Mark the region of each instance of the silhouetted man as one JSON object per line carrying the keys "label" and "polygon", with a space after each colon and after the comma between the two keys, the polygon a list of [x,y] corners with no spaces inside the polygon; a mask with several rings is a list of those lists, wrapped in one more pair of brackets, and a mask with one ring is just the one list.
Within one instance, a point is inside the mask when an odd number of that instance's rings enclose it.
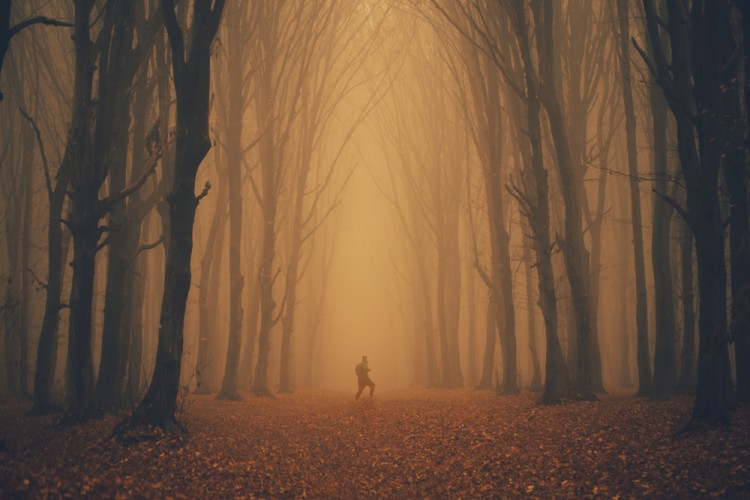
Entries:
{"label": "silhouetted man", "polygon": [[375,386],[368,374],[370,370],[368,364],[367,356],[363,356],[361,362],[355,368],[355,373],[358,379],[358,391],[355,397],[355,400],[359,398],[361,394],[365,387],[370,387],[370,395],[372,398]]}

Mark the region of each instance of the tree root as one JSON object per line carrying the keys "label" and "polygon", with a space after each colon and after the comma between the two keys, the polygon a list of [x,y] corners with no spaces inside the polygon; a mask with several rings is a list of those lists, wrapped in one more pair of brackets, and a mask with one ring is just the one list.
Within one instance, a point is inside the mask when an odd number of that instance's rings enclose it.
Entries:
{"label": "tree root", "polygon": [[672,435],[672,439],[678,439],[687,435],[711,430],[722,429],[728,429],[732,422],[731,416],[726,412],[720,412],[709,417],[703,417],[693,414],[689,421],[680,429]]}
{"label": "tree root", "polygon": [[58,413],[62,413],[65,411],[62,407],[52,404],[47,404],[43,405],[34,405],[26,414],[30,416],[44,416]]}
{"label": "tree root", "polygon": [[137,412],[122,419],[113,429],[111,437],[115,439],[124,447],[126,447],[146,441],[155,441],[163,439],[175,438],[180,445],[187,438],[188,434],[186,427],[179,423],[176,418],[156,415],[149,415],[143,412],[139,413]]}
{"label": "tree root", "polygon": [[216,399],[220,400],[237,401],[241,401],[243,400],[240,394],[236,391],[231,391],[233,392],[219,392],[219,393],[216,397]]}

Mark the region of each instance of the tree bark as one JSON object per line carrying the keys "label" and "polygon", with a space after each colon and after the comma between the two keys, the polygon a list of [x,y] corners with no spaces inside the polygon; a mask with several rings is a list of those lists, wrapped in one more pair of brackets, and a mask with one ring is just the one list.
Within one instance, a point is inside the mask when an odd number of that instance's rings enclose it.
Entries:
{"label": "tree bark", "polygon": [[71,172],[71,156],[73,147],[72,136],[69,136],[64,156],[57,173],[54,190],[49,195],[47,241],[48,246],[47,263],[48,270],[44,312],[40,333],[35,367],[33,401],[33,405],[30,413],[34,415],[44,415],[56,410],[52,397],[56,361],[58,328],[64,270],[65,252],[63,248],[63,231],[60,221]]}
{"label": "tree bark", "polygon": [[[130,51],[134,40],[135,2],[125,2],[119,13],[120,18],[115,32],[109,71],[104,75],[100,74],[99,79],[108,79],[112,97],[98,117],[97,122],[106,120],[107,128],[102,137],[97,137],[96,155],[95,162],[100,163],[107,162],[109,171],[109,193],[117,193],[126,188],[130,119],[130,93],[126,91],[132,84],[138,65],[133,64]],[[96,387],[96,399],[98,407],[108,412],[118,412],[122,406],[118,385],[118,369],[122,358],[128,356],[120,350],[122,342],[121,336],[130,333],[121,331],[122,312],[125,306],[124,283],[128,264],[127,245],[130,228],[127,222],[127,206],[124,200],[115,206],[109,215],[108,226],[110,226],[107,268],[107,280],[104,301],[101,360]]]}
{"label": "tree bark", "polygon": [[636,123],[631,84],[631,75],[629,51],[630,37],[628,6],[627,0],[618,0],[617,5],[619,21],[619,56],[621,84],[625,117],[628,169],[630,193],[631,222],[635,271],[636,293],[637,360],[639,371],[639,384],[637,394],[641,396],[650,396],[652,392],[652,380],[648,333],[648,306],[645,276],[645,262],[643,248],[643,236],[640,191],[638,179],[637,150],[635,131]]}
{"label": "tree bark", "polygon": [[216,0],[212,9],[210,0],[196,0],[193,4],[193,24],[190,30],[189,49],[186,58],[185,42],[175,14],[173,0],[163,0],[162,9],[171,47],[175,89],[177,98],[176,145],[176,157],[172,190],[168,196],[170,233],[166,259],[164,290],[160,315],[159,338],[154,372],[148,391],[130,419],[126,419],[117,430],[140,424],[153,424],[170,430],[181,429],[175,415],[180,378],[184,338],[183,334],[186,304],[191,282],[190,264],[193,242],[192,236],[195,213],[200,197],[195,195],[195,177],[199,166],[211,146],[208,126],[211,46],[219,25],[225,0]]}
{"label": "tree bark", "polygon": [[548,118],[556,156],[564,204],[565,221],[564,226],[564,235],[560,243],[563,254],[566,271],[571,290],[575,320],[577,354],[575,376],[571,392],[574,397],[584,400],[595,400],[592,372],[592,339],[590,299],[589,256],[584,243],[582,221],[582,211],[575,179],[563,113],[556,95],[553,69],[554,65],[554,54],[552,38],[553,1],[543,0],[542,19],[536,19],[541,25],[539,44],[540,48],[540,64],[543,70],[541,77],[540,97]]}
{"label": "tree bark", "polygon": [[733,72],[723,71],[721,66],[731,59],[731,26],[729,22],[729,1],[693,1],[689,19],[685,14],[683,4],[677,0],[668,0],[669,20],[669,34],[671,42],[671,73],[661,45],[656,11],[652,0],[643,0],[657,77],[677,122],[678,152],[686,186],[687,197],[685,214],[694,233],[697,260],[699,297],[699,346],[696,394],[691,421],[687,424],[686,430],[702,422],[715,424],[729,422],[728,410],[731,404],[727,343],[726,292],[723,227],[718,194],[718,177],[724,145],[715,139],[721,135],[721,89],[730,84]]}
{"label": "tree bark", "polygon": [[544,318],[546,347],[545,376],[542,400],[544,404],[557,404],[569,395],[569,383],[567,367],[558,335],[557,301],[551,255],[552,249],[550,231],[548,185],[548,174],[544,165],[542,143],[541,114],[541,104],[538,91],[538,77],[533,65],[525,10],[523,2],[513,2],[511,10],[511,20],[521,54],[526,88],[526,119],[530,151],[528,164],[531,168],[531,175],[523,177],[529,183],[524,186],[524,192],[516,192],[516,198],[521,204],[526,203],[521,212],[527,218],[534,240],[534,247],[537,263],[537,270],[539,293],[539,304]]}
{"label": "tree bark", "polygon": [[695,394],[695,331],[693,261],[693,253],[694,243],[692,231],[684,220],[681,225],[680,254],[681,282],[682,298],[681,296],[683,326],[682,347],[680,359],[680,372],[677,389],[679,394],[691,395]]}
{"label": "tree bark", "polygon": [[[743,148],[736,148],[731,165],[727,162],[724,167],[725,175],[730,192],[732,212],[731,216],[730,236],[732,299],[732,336],[735,342],[737,399],[741,403],[750,403],[750,229],[748,225],[748,200],[747,196],[748,166],[742,162],[742,156],[750,147],[750,135]],[[742,14],[743,63],[745,79],[750,75],[750,0],[739,0],[734,3],[739,7]],[[750,130],[750,86],[744,85],[745,131]],[[730,115],[736,118],[739,101],[733,93],[732,99],[728,102]],[[732,88],[736,89],[736,83]]]}
{"label": "tree bark", "polygon": [[71,212],[67,223],[72,233],[74,254],[72,265],[73,275],[71,288],[68,345],[68,373],[69,381],[68,394],[69,406],[63,419],[64,423],[81,421],[90,417],[95,410],[93,371],[91,356],[92,305],[95,265],[95,256],[100,236],[98,221],[102,215],[98,195],[99,187],[104,179],[93,163],[94,146],[91,142],[91,115],[94,65],[92,43],[90,36],[89,17],[92,5],[84,0],[77,0],[75,4],[75,30],[74,34],[75,58],[75,73],[73,115],[71,127],[73,144],[71,182],[73,193],[71,197]]}

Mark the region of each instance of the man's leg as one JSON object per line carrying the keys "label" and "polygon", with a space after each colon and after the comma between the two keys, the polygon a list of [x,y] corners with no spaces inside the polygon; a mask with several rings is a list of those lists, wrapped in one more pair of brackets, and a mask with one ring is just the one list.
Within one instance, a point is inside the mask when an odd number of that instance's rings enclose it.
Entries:
{"label": "man's leg", "polygon": [[357,400],[360,396],[366,386],[365,384],[360,383],[358,392],[356,393],[355,400]]}
{"label": "man's leg", "polygon": [[367,385],[370,387],[370,395],[372,398],[375,387],[375,384],[370,380],[369,380]]}

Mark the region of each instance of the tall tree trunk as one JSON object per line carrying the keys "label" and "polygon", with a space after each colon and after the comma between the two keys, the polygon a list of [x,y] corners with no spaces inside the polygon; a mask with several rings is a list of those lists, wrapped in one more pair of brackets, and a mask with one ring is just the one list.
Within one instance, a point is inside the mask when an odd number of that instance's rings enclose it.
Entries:
{"label": "tall tree trunk", "polygon": [[680,371],[677,392],[681,394],[691,395],[695,393],[695,331],[693,262],[693,252],[694,244],[692,232],[686,221],[682,221],[681,227],[680,250],[681,283],[682,297],[681,296],[683,325],[682,346],[680,361]]}
{"label": "tall tree trunk", "polygon": [[7,393],[13,396],[19,396],[21,392],[19,376],[20,344],[20,336],[19,332],[21,320],[20,315],[21,278],[20,274],[25,271],[19,269],[19,260],[23,203],[22,190],[17,193],[12,194],[15,207],[11,208],[10,213],[5,215],[5,237],[9,267],[4,300],[0,308],[4,333],[4,356]]}
{"label": "tall tree trunk", "polygon": [[584,243],[582,221],[582,210],[575,179],[563,113],[556,95],[553,69],[554,65],[554,53],[552,39],[553,21],[553,1],[544,0],[541,19],[541,29],[539,42],[543,85],[540,93],[541,99],[548,116],[557,162],[564,204],[565,221],[564,226],[564,235],[560,243],[571,292],[575,316],[576,344],[578,354],[572,393],[576,398],[584,400],[595,400],[592,372],[592,339],[590,299],[589,256]]}
{"label": "tall tree trunk", "polygon": [[656,319],[654,366],[652,397],[657,400],[668,398],[675,390],[677,385],[675,308],[673,295],[672,270],[670,263],[670,231],[672,210],[660,195],[665,195],[667,191],[667,180],[669,173],[667,155],[667,102],[652,75],[652,84],[649,89],[649,99],[651,107],[653,143],[654,179],[652,246],[652,264],[654,276],[655,315]]}
{"label": "tall tree trunk", "polygon": [[693,1],[689,18],[685,15],[684,5],[676,0],[668,0],[669,30],[672,60],[669,64],[661,45],[656,10],[652,0],[643,0],[650,40],[659,81],[677,122],[678,152],[686,186],[686,215],[694,234],[697,260],[699,296],[699,344],[697,385],[692,417],[686,428],[702,422],[723,423],[728,421],[728,409],[731,405],[728,352],[727,348],[726,293],[723,228],[718,193],[718,176],[725,145],[716,139],[722,132],[722,89],[730,87],[736,72],[723,70],[722,66],[732,59],[733,44],[731,40],[730,5],[727,0]]}
{"label": "tall tree trunk", "polygon": [[[427,383],[428,387],[439,387],[440,379],[435,341],[435,333],[433,307],[432,297],[430,292],[431,286],[430,274],[427,269],[425,259],[417,256],[417,266],[419,281],[419,294],[416,299],[421,301],[423,305],[423,316],[419,319],[424,342],[424,353],[427,371]],[[420,233],[414,238],[418,245],[422,245],[424,251],[424,234]]]}
{"label": "tall tree trunk", "polygon": [[54,381],[57,347],[57,338],[64,269],[64,255],[62,226],[60,222],[66,193],[71,173],[71,157],[73,145],[71,134],[68,139],[64,156],[57,173],[54,190],[49,195],[47,241],[48,246],[47,263],[48,270],[44,312],[39,338],[34,377],[33,405],[30,413],[34,415],[45,415],[56,409],[52,399],[52,390]]}
{"label": "tall tree trunk", "polygon": [[254,370],[253,363],[255,359],[256,347],[258,343],[258,326],[260,304],[259,285],[257,281],[252,284],[248,306],[248,322],[246,337],[244,343],[244,347],[239,374],[239,384],[241,388],[246,389],[252,387]]}
{"label": "tall tree trunk", "polygon": [[[528,325],[527,329],[529,338],[529,350],[532,366],[532,378],[529,389],[533,392],[541,392],[542,388],[541,374],[536,335],[536,323],[534,303],[534,295],[532,287],[532,261],[530,245],[529,241],[524,240],[523,245],[523,255],[526,286],[527,320]],[[526,226],[526,224],[522,224],[522,228]],[[525,235],[528,232],[524,231]]]}
{"label": "tall tree trunk", "polygon": [[483,359],[481,376],[476,388],[479,389],[491,389],[493,381],[494,365],[496,339],[498,335],[497,331],[495,311],[497,307],[494,302],[494,296],[490,290],[486,314],[486,325],[485,346]]}
{"label": "tall tree trunk", "polygon": [[[116,377],[116,388],[122,407],[129,407],[135,404],[140,396],[140,360],[142,351],[141,336],[144,297],[145,265],[144,256],[141,256],[141,238],[143,231],[148,236],[148,226],[142,227],[156,200],[156,185],[153,191],[147,200],[139,193],[128,201],[125,219],[127,227],[124,254],[127,258],[122,291],[124,297],[119,339],[119,356]],[[134,183],[141,174],[141,167],[146,161],[146,122],[148,115],[148,107],[152,99],[153,87],[146,78],[146,69],[144,64],[135,85],[132,110],[133,118],[133,132],[130,183]],[[137,355],[133,355],[132,350],[137,350]],[[153,149],[153,145],[147,146]]]}
{"label": "tall tree trunk", "polygon": [[[30,399],[29,384],[28,385],[29,371],[28,363],[29,353],[28,343],[29,335],[29,323],[30,281],[29,262],[31,251],[31,237],[33,214],[33,178],[31,168],[25,168],[23,174],[23,218],[20,247],[21,251],[20,259],[21,281],[19,312],[19,327],[18,331],[19,339],[19,396],[24,399]],[[30,136],[25,150],[23,164],[30,167],[33,156],[33,141]]]}
{"label": "tall tree trunk", "polygon": [[93,154],[91,116],[94,64],[89,22],[89,16],[92,5],[84,0],[77,0],[75,4],[75,22],[74,43],[76,55],[73,112],[71,131],[73,137],[71,185],[73,189],[72,206],[68,224],[72,234],[74,254],[72,265],[73,271],[70,299],[70,309],[68,343],[68,375],[70,383],[68,390],[69,407],[63,420],[69,422],[85,420],[94,412],[95,406],[93,390],[93,369],[91,357],[92,310],[95,257],[100,236],[98,222],[100,217],[98,191],[102,181],[94,175]]}
{"label": "tall tree trunk", "polygon": [[[128,263],[127,246],[130,227],[127,221],[127,204],[123,201],[115,206],[109,216],[108,224],[110,228],[107,269],[107,281],[104,302],[104,315],[102,331],[102,347],[100,367],[96,387],[96,399],[98,407],[110,412],[117,412],[122,406],[119,396],[117,375],[121,361],[127,358],[127,353],[121,352],[122,336],[130,333],[121,331],[122,312],[125,305],[124,284]],[[111,104],[105,111],[110,122],[106,137],[97,138],[103,145],[97,144],[97,151],[101,151],[95,161],[109,163],[109,193],[117,193],[126,188],[130,119],[130,93],[126,90],[131,86],[137,66],[127,59],[134,40],[135,2],[125,2],[125,7],[121,9],[119,22],[131,29],[123,29],[121,47],[113,51],[111,64],[116,68],[111,74],[112,96]]]}
{"label": "tall tree trunk", "polygon": [[208,185],[200,196],[195,196],[195,177],[199,166],[211,146],[208,130],[211,46],[219,25],[225,0],[216,0],[212,9],[210,0],[196,0],[193,4],[192,26],[189,41],[190,50],[186,59],[185,41],[176,17],[172,0],[163,0],[162,9],[172,51],[174,82],[177,98],[176,141],[176,157],[172,189],[168,197],[169,207],[169,244],[167,249],[163,297],[159,325],[159,338],[154,372],[148,391],[130,419],[126,419],[117,430],[121,431],[133,425],[150,424],[170,429],[179,428],[175,414],[180,378],[184,338],[183,334],[186,304],[191,282],[190,262],[193,244],[192,234],[196,208],[200,199],[207,191]]}
{"label": "tall tree trunk", "polygon": [[[750,149],[750,86],[744,85],[745,131],[747,140],[742,151],[736,150],[731,166],[725,162],[725,175],[730,192],[732,212],[731,217],[730,237],[732,296],[732,336],[735,343],[737,399],[741,403],[750,403],[750,229],[748,225],[748,200],[747,196],[748,166],[742,162],[741,155]],[[738,0],[735,4],[739,6],[742,13],[742,30],[744,75],[746,80],[750,74],[750,0]],[[729,104],[730,116],[736,116],[738,100],[734,94]]]}
{"label": "tall tree trunk", "polygon": [[[466,286],[468,315],[467,335],[468,339],[467,358],[468,356],[467,373],[468,385],[474,387],[477,382],[477,324],[476,318],[477,310],[477,297],[475,273],[470,263],[467,261],[465,274],[467,278]],[[417,315],[418,319],[422,315]]]}
{"label": "tall tree trunk", "polygon": [[[120,391],[124,405],[129,406],[136,405],[142,395],[143,329],[143,319],[145,299],[145,288],[147,272],[147,255],[137,255],[131,265],[134,269],[126,275],[125,289],[130,299],[124,312],[122,328],[126,333],[125,338],[129,339],[127,347],[123,346],[123,354],[127,352],[125,371],[121,380]],[[138,227],[137,233],[149,234],[149,219],[145,218],[142,227]]]}
{"label": "tall tree trunk", "polygon": [[[263,225],[260,264],[258,275],[258,283],[260,295],[260,321],[258,345],[258,355],[253,382],[253,392],[257,395],[271,395],[268,383],[268,371],[269,353],[271,348],[270,333],[278,318],[274,318],[274,312],[276,305],[273,294],[273,288],[277,275],[274,268],[276,236],[277,189],[276,181],[274,146],[272,139],[274,130],[266,130],[267,138],[261,139],[261,159],[263,174],[263,197],[261,208]],[[265,107],[257,104],[261,118],[273,120],[270,117],[271,109],[260,110]],[[270,81],[264,78],[264,88],[266,95],[270,95]]]}
{"label": "tall tree trunk", "polygon": [[630,191],[631,225],[633,238],[633,247],[635,268],[636,298],[637,358],[639,370],[639,385],[637,394],[641,396],[650,396],[652,392],[652,382],[648,333],[648,305],[646,289],[640,192],[638,179],[637,150],[635,131],[635,116],[631,84],[631,75],[629,51],[630,39],[628,5],[627,0],[618,0],[617,5],[619,21],[619,53],[620,71],[625,117],[628,168]]}
{"label": "tall tree trunk", "polygon": [[225,239],[225,229],[228,213],[226,205],[227,197],[227,183],[219,180],[216,206],[211,223],[204,253],[201,260],[198,295],[199,318],[198,337],[198,350],[195,370],[196,386],[195,393],[200,394],[212,394],[216,389],[214,373],[215,354],[212,348],[216,341],[215,337],[219,330],[214,313],[216,308],[222,265],[222,249]]}
{"label": "tall tree trunk", "polygon": [[246,103],[244,97],[243,78],[244,58],[242,32],[248,28],[248,23],[244,22],[247,18],[244,12],[239,12],[236,21],[227,27],[227,36],[230,58],[228,66],[229,80],[228,91],[227,150],[227,161],[229,200],[229,283],[230,287],[229,306],[229,334],[227,359],[219,398],[236,400],[241,398],[238,391],[238,378],[241,348],[243,311],[242,304],[242,295],[244,284],[241,265],[241,252],[243,205],[242,192],[242,145],[243,117]]}
{"label": "tall tree trunk", "polygon": [[544,404],[556,404],[569,395],[569,383],[567,367],[558,335],[557,301],[551,255],[550,219],[548,189],[548,173],[544,166],[542,143],[541,114],[541,105],[537,83],[537,77],[532,60],[528,28],[523,2],[513,2],[511,12],[511,20],[521,54],[527,93],[525,102],[526,120],[530,152],[525,153],[531,158],[526,163],[531,166],[532,175],[528,177],[530,183],[525,185],[522,193],[517,187],[511,191],[522,206],[523,215],[527,218],[534,240],[534,248],[536,257],[539,294],[539,303],[544,319],[546,347],[545,376],[542,400]]}

